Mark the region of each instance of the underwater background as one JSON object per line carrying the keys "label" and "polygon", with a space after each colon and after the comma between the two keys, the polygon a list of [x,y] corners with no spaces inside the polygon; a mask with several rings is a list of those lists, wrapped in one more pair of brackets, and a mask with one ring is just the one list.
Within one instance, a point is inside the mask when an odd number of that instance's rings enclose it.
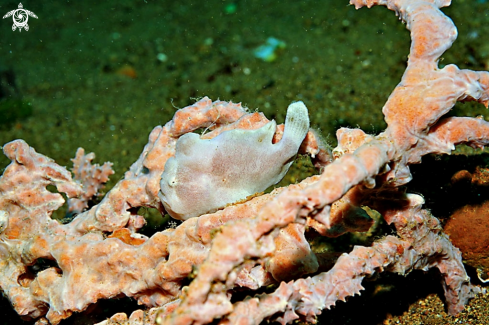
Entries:
{"label": "underwater background", "polygon": [[[97,154],[96,162],[112,161],[115,172],[106,188],[111,187],[138,157],[152,128],[170,120],[177,109],[191,104],[201,97],[240,102],[251,110],[258,109],[279,123],[284,121],[287,106],[293,101],[302,100],[309,109],[312,127],[318,129],[330,145],[335,146],[335,130],[342,126],[359,127],[370,133],[378,133],[385,128],[381,108],[404,72],[410,43],[409,33],[394,14],[384,7],[356,10],[346,0],[298,1],[235,0],[131,1],[30,1],[22,1],[23,8],[33,12],[38,18],[28,17],[29,30],[12,30],[12,16],[0,20],[0,146],[20,137],[41,153],[68,167],[78,147]],[[434,274],[415,273],[405,279],[394,275],[385,275],[370,284],[362,295],[323,313],[320,324],[389,324],[394,318],[404,324],[418,324],[403,317],[416,305],[418,314],[426,314],[426,324],[450,324],[454,319],[446,315],[437,293],[441,290]],[[489,71],[489,2],[482,0],[454,0],[452,6],[443,10],[455,23],[459,31],[458,39],[439,64],[455,63],[461,68]],[[121,309],[110,309],[111,302],[102,303],[91,312],[65,320],[62,324],[87,324],[102,320]],[[466,103],[457,105],[450,114],[462,116],[488,115],[481,104]],[[20,323],[19,317],[3,297],[0,301],[0,324]],[[474,324],[481,320],[473,311],[487,310],[487,300],[476,299],[470,303]],[[19,7],[19,2],[2,0],[0,4],[0,16]],[[432,168],[454,169],[452,161],[430,162]],[[429,208],[449,215],[455,207],[448,204]],[[293,182],[304,176],[299,166],[284,182]],[[411,186],[422,194],[429,187],[418,182]],[[464,158],[462,164],[488,163],[487,155],[472,163]],[[0,173],[10,161],[2,155],[0,159]],[[471,154],[472,150],[460,148],[458,153]],[[418,303],[418,299],[427,297],[429,302]]]}

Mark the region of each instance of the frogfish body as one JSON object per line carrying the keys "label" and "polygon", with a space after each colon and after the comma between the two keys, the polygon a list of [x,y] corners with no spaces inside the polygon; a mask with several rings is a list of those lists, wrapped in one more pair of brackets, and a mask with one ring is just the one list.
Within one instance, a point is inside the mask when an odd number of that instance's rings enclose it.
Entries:
{"label": "frogfish body", "polygon": [[176,144],[175,156],[167,160],[161,179],[159,196],[167,212],[175,219],[184,220],[207,213],[212,213],[230,204],[241,201],[254,194],[261,192],[280,181],[285,175],[293,161],[309,129],[309,120],[307,108],[302,102],[295,102],[288,106],[283,138],[273,145],[272,140],[276,130],[276,122],[272,120],[261,128],[253,130],[235,129],[226,131],[211,139],[201,139],[197,133],[188,133],[180,137]]}

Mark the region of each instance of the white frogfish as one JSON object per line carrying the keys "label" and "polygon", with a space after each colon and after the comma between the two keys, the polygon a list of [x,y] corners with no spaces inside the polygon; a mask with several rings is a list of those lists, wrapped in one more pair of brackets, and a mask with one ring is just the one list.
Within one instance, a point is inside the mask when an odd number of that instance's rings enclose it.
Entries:
{"label": "white frogfish", "polygon": [[279,182],[285,175],[293,161],[309,129],[309,120],[308,111],[303,102],[299,101],[288,106],[283,136],[281,140],[273,145],[272,141],[276,128],[276,122],[272,120],[262,127],[254,130],[235,129],[226,131],[211,139],[202,139],[197,133],[187,133],[180,137],[176,143],[175,156],[167,160],[161,177],[159,197],[168,213],[175,219],[184,220],[204,214],[214,212],[230,204],[241,201],[254,194],[262,192],[270,186]]}

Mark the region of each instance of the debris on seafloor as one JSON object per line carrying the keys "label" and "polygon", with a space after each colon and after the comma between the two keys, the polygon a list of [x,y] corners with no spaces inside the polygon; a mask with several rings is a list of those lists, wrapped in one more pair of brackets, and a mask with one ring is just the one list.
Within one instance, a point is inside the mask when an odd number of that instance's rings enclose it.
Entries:
{"label": "debris on seafloor", "polygon": [[273,62],[277,58],[278,54],[281,50],[285,49],[286,43],[280,40],[273,37],[269,37],[264,44],[257,47],[253,52],[255,57],[262,60],[266,62]]}

